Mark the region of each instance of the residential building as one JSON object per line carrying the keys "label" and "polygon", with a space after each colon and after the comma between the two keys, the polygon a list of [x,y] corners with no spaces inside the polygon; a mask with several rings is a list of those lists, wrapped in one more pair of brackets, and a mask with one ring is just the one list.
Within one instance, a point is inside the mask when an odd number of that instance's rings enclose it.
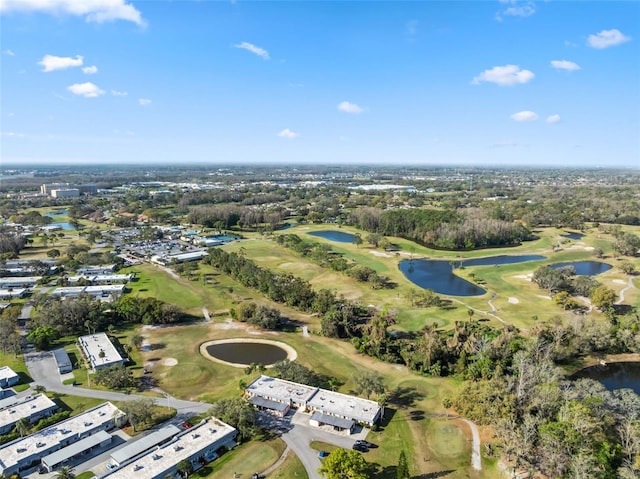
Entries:
{"label": "residential building", "polygon": [[214,418],[210,418],[202,421],[197,425],[179,434],[172,440],[163,445],[136,457],[117,468],[100,476],[99,479],[163,479],[168,476],[178,474],[177,465],[184,460],[189,461],[194,471],[200,469],[205,464],[214,460],[224,451],[235,447],[236,429]]}
{"label": "residential building", "polygon": [[43,394],[36,394],[38,395],[24,397],[4,407],[0,407],[0,434],[7,434],[12,430],[20,419],[26,419],[33,424],[42,418],[50,416],[56,411],[58,407],[53,401]]}
{"label": "residential building", "polygon": [[15,385],[19,382],[19,375],[13,371],[10,367],[6,366],[2,366],[0,369],[0,386],[2,389],[11,387]]}
{"label": "residential building", "polygon": [[98,370],[113,366],[124,364],[125,360],[119,353],[108,337],[106,333],[102,332],[89,335],[82,336],[78,338],[78,342],[81,347],[86,359],[88,360],[93,370]]}
{"label": "residential building", "polygon": [[41,459],[57,451],[75,443],[100,431],[107,431],[123,425],[126,419],[124,413],[117,408],[110,402],[106,402],[71,418],[36,432],[26,437],[20,438],[0,446],[0,474],[8,476],[38,465]]}

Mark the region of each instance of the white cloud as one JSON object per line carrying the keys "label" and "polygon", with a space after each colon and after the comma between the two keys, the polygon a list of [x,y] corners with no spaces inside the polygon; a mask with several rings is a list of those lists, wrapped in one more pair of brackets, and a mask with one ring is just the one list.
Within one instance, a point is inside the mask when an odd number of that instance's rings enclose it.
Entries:
{"label": "white cloud", "polygon": [[362,112],[364,110],[358,105],[347,101],[343,101],[337,105],[337,109],[343,112],[349,113],[352,114],[358,114]]}
{"label": "white cloud", "polygon": [[507,1],[500,0],[500,3],[506,4],[510,5],[506,8],[496,13],[495,18],[498,21],[503,21],[504,17],[508,16],[525,18],[532,15],[536,12],[535,3],[532,1],[527,1],[521,2],[517,0],[505,0]]}
{"label": "white cloud", "polygon": [[235,49],[236,48],[244,49],[256,55],[261,57],[266,60],[270,60],[269,52],[262,48],[247,42],[242,42],[242,43],[234,45]]}
{"label": "white cloud", "polygon": [[626,36],[616,29],[612,29],[610,30],[603,30],[596,34],[589,35],[587,42],[588,46],[598,49],[603,49],[622,44],[631,40],[631,37]]}
{"label": "white cloud", "polygon": [[278,134],[279,137],[290,139],[294,139],[300,136],[299,133],[293,131],[288,128],[286,128],[281,131]]}
{"label": "white cloud", "polygon": [[1,132],[0,131],[0,136],[4,137],[15,138],[24,138],[26,135],[23,133],[15,132],[11,131],[3,132],[5,131]]}
{"label": "white cloud", "polygon": [[83,57],[77,54],[75,58],[67,57],[61,57],[47,54],[37,63],[43,67],[43,72],[49,72],[57,70],[61,70],[66,69],[72,67],[77,67],[82,66],[83,62]]}
{"label": "white cloud", "polygon": [[548,116],[545,121],[548,123],[557,123],[561,121],[561,118],[559,114],[555,114]]}
{"label": "white cloud", "polygon": [[111,95],[119,97],[126,96],[128,95],[128,92],[124,91],[111,90]]}
{"label": "white cloud", "polygon": [[553,60],[550,65],[554,68],[561,70],[574,71],[582,69],[579,65],[574,62],[565,60]]}
{"label": "white cloud", "polygon": [[2,52],[4,55],[11,56],[15,56],[15,54],[12,50],[8,49],[7,49]]}
{"label": "white cloud", "polygon": [[523,84],[532,80],[535,76],[533,72],[521,69],[516,65],[506,65],[504,66],[496,66],[491,69],[483,71],[480,75],[474,77],[471,83],[476,85],[485,82],[494,83],[501,86],[509,86],[517,84]]}
{"label": "white cloud", "polygon": [[534,121],[538,119],[538,115],[534,112],[530,111],[521,111],[511,115],[511,119],[518,122]]}
{"label": "white cloud", "polygon": [[147,106],[151,104],[152,102],[152,100],[144,98],[140,98],[138,101],[139,105],[143,106]]}
{"label": "white cloud", "polygon": [[72,93],[76,95],[82,96],[86,98],[94,98],[102,95],[106,92],[94,84],[90,82],[81,83],[70,85],[67,89]]}
{"label": "white cloud", "polygon": [[139,25],[144,26],[145,22],[142,18],[141,13],[132,5],[123,0],[0,0],[0,12],[39,12],[54,15],[66,14],[83,17],[88,22],[100,23],[117,20],[121,20],[130,21]]}
{"label": "white cloud", "polygon": [[94,74],[98,72],[98,70],[97,66],[93,65],[95,66],[91,66],[83,67],[82,69],[83,73],[88,74]]}

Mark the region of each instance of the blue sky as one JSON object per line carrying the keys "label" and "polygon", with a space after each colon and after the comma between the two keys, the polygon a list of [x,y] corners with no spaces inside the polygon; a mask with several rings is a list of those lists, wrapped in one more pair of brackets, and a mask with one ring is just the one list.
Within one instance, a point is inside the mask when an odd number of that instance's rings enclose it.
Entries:
{"label": "blue sky", "polygon": [[461,2],[305,1],[256,1],[0,0],[0,159],[4,164],[77,163],[365,163],[385,164],[640,167],[640,2],[488,1]]}

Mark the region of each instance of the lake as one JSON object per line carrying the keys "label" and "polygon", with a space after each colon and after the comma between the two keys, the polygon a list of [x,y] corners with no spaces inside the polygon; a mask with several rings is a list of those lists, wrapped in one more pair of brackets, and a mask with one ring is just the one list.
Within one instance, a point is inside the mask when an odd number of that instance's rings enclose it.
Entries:
{"label": "lake", "polygon": [[606,263],[594,261],[578,261],[576,262],[571,262],[555,263],[548,266],[551,268],[556,269],[568,266],[572,266],[575,270],[577,275],[593,276],[594,275],[600,274],[612,268],[612,266]]}
{"label": "lake", "polygon": [[231,363],[248,365],[254,363],[269,365],[287,359],[288,355],[286,350],[275,345],[249,342],[245,343],[239,342],[223,343],[210,345],[206,346],[206,350],[212,356],[221,360]]}
{"label": "lake", "polygon": [[333,230],[322,230],[320,231],[312,232],[308,233],[309,235],[323,238],[331,241],[345,243],[353,243],[356,237],[352,234]]}
{"label": "lake", "polygon": [[640,395],[640,362],[616,362],[605,365],[606,366],[599,365],[586,368],[572,375],[570,379],[587,378],[596,380],[602,383],[608,390],[612,391],[616,389],[628,388],[633,390]]}
{"label": "lake", "polygon": [[57,226],[61,228],[63,230],[75,230],[75,228],[68,222],[58,222],[54,223],[50,223],[49,225],[46,226]]}
{"label": "lake", "polygon": [[583,238],[585,235],[581,233],[575,232],[565,232],[562,236],[567,238],[575,240],[579,240]]}
{"label": "lake", "polygon": [[399,263],[399,267],[407,279],[421,288],[430,289],[437,293],[455,296],[479,296],[485,294],[485,290],[466,280],[454,274],[452,266],[449,262],[440,260],[417,259],[415,260],[404,260]]}

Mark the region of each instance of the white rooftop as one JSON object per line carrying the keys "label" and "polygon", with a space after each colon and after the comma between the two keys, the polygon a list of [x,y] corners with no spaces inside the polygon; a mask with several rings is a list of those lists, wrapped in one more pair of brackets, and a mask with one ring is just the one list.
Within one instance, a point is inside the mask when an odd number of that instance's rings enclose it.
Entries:
{"label": "white rooftop", "polygon": [[57,288],[50,293],[53,295],[57,295],[61,296],[68,295],[72,295],[79,294],[83,292],[85,288],[84,286],[78,286],[76,287],[61,287]]}
{"label": "white rooftop", "polygon": [[78,340],[85,353],[90,361],[93,368],[106,366],[110,364],[118,364],[122,363],[123,359],[109,339],[106,333],[94,333],[96,334],[87,335],[79,337]]}
{"label": "white rooftop", "polygon": [[199,425],[185,431],[168,443],[147,453],[109,473],[99,477],[111,479],[145,479],[157,477],[169,470],[181,461],[189,458],[217,443],[221,445],[232,442],[236,434],[236,429],[214,418],[210,418]]}
{"label": "white rooftop", "polygon": [[358,421],[370,423],[374,422],[379,411],[380,407],[377,402],[328,390],[320,389],[316,395],[308,402],[308,407],[331,414],[336,416],[345,417]]}
{"label": "white rooftop", "polygon": [[292,400],[297,403],[306,403],[316,392],[318,388],[280,379],[262,375],[246,387],[247,393],[276,400],[280,402]]}
{"label": "white rooftop", "polygon": [[125,286],[121,284],[114,285],[110,285],[88,286],[85,287],[85,293],[92,295],[102,294],[117,293],[121,293],[125,291]]}
{"label": "white rooftop", "polygon": [[16,402],[1,409],[0,410],[0,430],[4,430],[5,427],[15,424],[20,418],[28,418],[33,415],[57,406],[53,401],[43,394],[37,394],[39,395],[25,397]]}
{"label": "white rooftop", "polygon": [[27,284],[34,284],[41,280],[43,276],[26,276],[22,277],[0,277],[0,285],[11,284],[16,284],[20,285]]}
{"label": "white rooftop", "polygon": [[3,366],[1,367],[0,368],[0,381],[18,377],[18,374],[13,371],[9,366]]}
{"label": "white rooftop", "polygon": [[20,297],[25,294],[28,290],[26,288],[10,289],[6,289],[2,288],[4,289],[0,289],[0,297],[5,298],[10,297],[8,298],[13,298]]}
{"label": "white rooftop", "polygon": [[84,432],[97,429],[99,425],[103,425],[124,414],[110,402],[106,402],[85,412],[25,437],[0,446],[0,474],[3,470],[15,467],[21,459],[31,457],[38,454],[42,456],[45,452],[57,447],[60,442],[69,437],[78,437]]}

